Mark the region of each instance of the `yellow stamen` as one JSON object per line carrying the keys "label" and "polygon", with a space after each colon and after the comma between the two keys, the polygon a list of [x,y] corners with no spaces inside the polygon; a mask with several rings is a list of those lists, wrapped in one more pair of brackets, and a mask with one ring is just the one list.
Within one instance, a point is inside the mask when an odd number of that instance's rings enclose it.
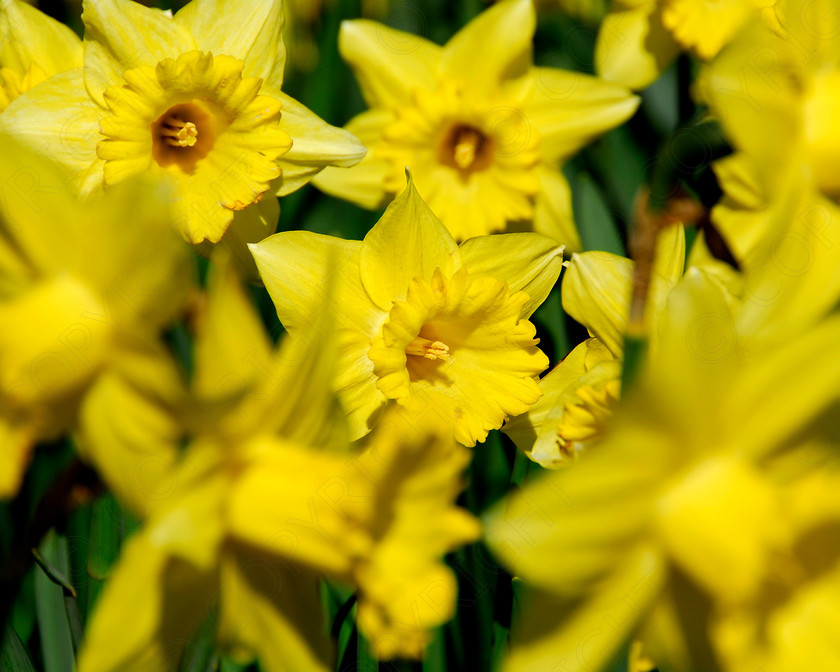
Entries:
{"label": "yellow stamen", "polygon": [[432,360],[449,360],[449,347],[441,341],[431,341],[417,335],[406,347],[405,351],[407,355],[411,355],[420,356]]}
{"label": "yellow stamen", "polygon": [[191,147],[196,144],[198,133],[197,128],[193,122],[185,122],[176,116],[172,115],[165,119],[161,129],[161,135],[165,138],[165,142],[174,147]]}
{"label": "yellow stamen", "polygon": [[470,128],[462,128],[457,135],[453,157],[454,162],[460,169],[465,170],[471,167],[475,160],[482,138],[481,134],[477,130]]}

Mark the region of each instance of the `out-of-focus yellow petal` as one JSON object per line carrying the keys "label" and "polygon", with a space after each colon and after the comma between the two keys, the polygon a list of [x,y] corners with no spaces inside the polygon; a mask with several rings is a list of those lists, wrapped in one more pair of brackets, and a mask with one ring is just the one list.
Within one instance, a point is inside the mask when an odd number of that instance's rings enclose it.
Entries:
{"label": "out-of-focus yellow petal", "polygon": [[275,233],[278,223],[280,210],[279,201],[271,194],[263,196],[260,201],[240,211],[235,212],[233,219],[221,242],[232,254],[237,268],[244,279],[253,282],[259,282],[259,275],[253,257],[248,248],[248,244],[258,242]]}
{"label": "out-of-focus yellow petal", "polygon": [[537,233],[514,233],[471,238],[460,245],[459,250],[464,267],[475,277],[488,276],[506,282],[512,295],[522,290],[530,297],[523,310],[522,316],[528,318],[541,305],[555,285],[562,267],[562,255],[565,248],[553,239]]}
{"label": "out-of-focus yellow petal", "polygon": [[25,472],[29,463],[33,441],[32,431],[11,414],[0,413],[0,443],[3,447],[3,452],[0,458],[0,500],[9,499],[16,495],[20,487]]}
{"label": "out-of-focus yellow petal", "polygon": [[666,69],[679,53],[679,47],[662,23],[661,14],[654,0],[636,6],[611,12],[604,18],[597,38],[595,54],[596,72],[605,79],[635,90],[646,88]]}
{"label": "out-of-focus yellow petal", "polygon": [[462,81],[468,88],[483,94],[491,94],[497,90],[504,80],[516,78],[526,73],[532,62],[532,43],[536,18],[532,0],[506,0],[484,11],[454,36],[444,47],[441,62],[441,69],[451,78]]}
{"label": "out-of-focus yellow petal", "polygon": [[91,98],[105,108],[104,91],[109,86],[120,83],[125,71],[145,66],[155,66],[159,61],[197,49],[196,42],[187,30],[173,20],[171,13],[147,7],[131,0],[90,0],[85,3],[82,18],[85,25],[84,58],[85,83]]}
{"label": "out-of-focus yellow petal", "polygon": [[581,73],[551,68],[534,68],[531,77],[533,81],[531,94],[523,101],[523,110],[530,124],[539,131],[541,156],[547,162],[563,161],[607,130],[619,125],[631,117],[640,103],[640,99],[624,86]]}
{"label": "out-of-focus yellow petal", "polygon": [[262,2],[253,2],[249,0],[193,0],[175,14],[174,21],[188,30],[195,40],[198,49],[218,55],[230,55],[245,62],[244,77],[260,77],[265,82],[277,88],[281,87],[285,62],[285,49],[282,32],[284,22],[281,0],[269,0]]}
{"label": "out-of-focus yellow petal", "polygon": [[281,175],[277,183],[277,196],[283,196],[297,189],[307,182],[326,165],[345,167],[353,166],[361,161],[367,151],[363,144],[348,130],[329,125],[308,109],[284,93],[268,89],[269,93],[282,102],[281,126],[292,139],[292,148],[276,162],[281,169]]}
{"label": "out-of-focus yellow petal", "polygon": [[696,581],[724,604],[751,598],[760,590],[768,559],[778,541],[778,519],[783,504],[776,499],[772,486],[756,469],[736,458],[722,457],[701,463],[659,498],[657,505],[657,527],[673,558]]}
{"label": "out-of-focus yellow petal", "polygon": [[131,363],[123,357],[119,367],[100,376],[85,396],[80,412],[77,448],[84,458],[94,465],[105,481],[125,505],[142,518],[148,517],[155,508],[173,494],[176,483],[174,470],[182,432],[176,408],[184,391],[174,361],[162,350],[157,351],[130,353]]}
{"label": "out-of-focus yellow petal", "polygon": [[268,672],[326,672],[331,669],[334,653],[321,613],[318,577],[304,568],[281,562],[274,556],[242,548],[235,543],[229,545],[222,561],[220,573],[220,604],[219,643],[237,650],[243,648],[259,659],[260,667]]}
{"label": "out-of-focus yellow petal", "polygon": [[0,131],[17,138],[66,170],[81,192],[85,194],[102,185],[102,161],[96,155],[96,143],[100,136],[98,122],[107,112],[92,101],[84,88],[83,72],[80,68],[57,74],[13,101],[0,117]]}
{"label": "out-of-focus yellow petal", "polygon": [[313,178],[313,184],[325,193],[349,200],[364,208],[375,209],[382,208],[389,197],[385,189],[385,179],[389,171],[389,163],[376,155],[375,146],[379,141],[386,126],[394,121],[394,114],[391,110],[373,109],[358,115],[346,125],[346,129],[357,137],[368,149],[368,153],[362,161],[351,169],[328,167]]}
{"label": "out-of-focus yellow petal", "polygon": [[433,43],[420,37],[367,20],[355,20],[342,23],[339,35],[339,48],[342,56],[355,71],[365,99],[371,107],[387,107],[391,108],[410,103],[412,91],[417,88],[433,90],[440,66],[441,48]]}
{"label": "out-of-focus yellow petal", "polygon": [[82,44],[77,35],[69,28],[28,4],[19,0],[7,0],[0,5],[0,33],[2,40],[0,47],[0,63],[21,73],[25,73],[33,63],[37,64],[47,76],[82,66]]}
{"label": "out-of-focus yellow petal", "polygon": [[154,541],[154,530],[146,529],[124,546],[121,558],[99,602],[86,631],[85,641],[78,660],[78,672],[147,672],[151,670],[167,671],[176,669],[190,636],[204,619],[215,597],[216,587],[216,573],[201,570],[179,558],[172,557]]}
{"label": "out-of-focus yellow petal", "polygon": [[645,547],[638,547],[628,552],[617,569],[594,592],[578,602],[563,601],[546,594],[532,594],[523,618],[512,637],[510,655],[503,667],[504,672],[551,672],[555,670],[582,672],[604,669],[628,639],[641,617],[658,595],[666,581],[666,572],[661,557]]}
{"label": "out-of-focus yellow petal", "polygon": [[606,252],[598,251],[573,255],[565,274],[562,285],[562,300],[565,311],[586,327],[590,334],[603,342],[616,357],[620,357],[623,351],[624,334],[626,330],[632,286],[633,263],[629,260]]}
{"label": "out-of-focus yellow petal", "polygon": [[571,190],[567,180],[559,170],[545,167],[538,172],[540,183],[540,192],[536,199],[534,217],[534,231],[553,238],[563,244],[568,252],[577,252],[582,251],[582,244],[574,220],[571,199]]}
{"label": "out-of-focus yellow petal", "polygon": [[449,275],[461,265],[460,257],[456,243],[449,232],[419,196],[410,178],[406,189],[389,205],[382,217],[365,237],[360,254],[360,269],[362,282],[369,296],[382,310],[389,310],[394,301],[404,299],[410,282],[415,278],[429,281],[437,268]]}

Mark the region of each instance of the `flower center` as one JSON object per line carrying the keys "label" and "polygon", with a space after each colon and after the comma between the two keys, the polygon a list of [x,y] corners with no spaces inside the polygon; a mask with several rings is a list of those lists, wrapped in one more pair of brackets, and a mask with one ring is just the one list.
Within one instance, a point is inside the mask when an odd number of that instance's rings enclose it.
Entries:
{"label": "flower center", "polygon": [[197,161],[206,156],[212,147],[216,135],[211,115],[204,104],[198,101],[173,105],[150,125],[153,139],[152,151],[154,160],[162,167],[176,165],[186,172],[193,172]]}
{"label": "flower center", "polygon": [[493,144],[491,139],[476,127],[465,124],[458,123],[452,125],[444,134],[439,149],[439,158],[442,163],[458,170],[464,177],[474,172],[486,170],[491,165],[493,156]]}
{"label": "flower center", "polygon": [[421,357],[432,360],[448,360],[450,355],[448,346],[444,343],[438,340],[432,341],[423,337],[418,335],[406,346],[405,351],[407,355],[412,355]]}

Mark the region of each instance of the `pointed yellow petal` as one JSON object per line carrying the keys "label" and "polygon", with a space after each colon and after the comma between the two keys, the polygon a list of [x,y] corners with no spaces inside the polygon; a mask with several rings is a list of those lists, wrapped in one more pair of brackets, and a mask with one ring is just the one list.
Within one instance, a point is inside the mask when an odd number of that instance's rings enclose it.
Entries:
{"label": "pointed yellow petal", "polygon": [[382,310],[389,310],[394,301],[404,298],[411,280],[417,278],[429,281],[437,268],[449,275],[461,265],[458,249],[452,236],[417,193],[410,178],[407,187],[388,207],[382,217],[366,236],[363,242],[360,255],[360,265],[362,282],[369,296]]}
{"label": "pointed yellow petal", "polygon": [[364,208],[375,209],[383,207],[388,197],[384,185],[385,179],[390,167],[388,162],[376,156],[374,148],[381,138],[384,128],[394,120],[394,113],[388,110],[373,109],[363,113],[354,118],[346,125],[346,129],[357,137],[369,150],[364,159],[358,164],[350,169],[328,167],[313,178],[313,184],[324,192],[350,201]]}
{"label": "pointed yellow petal", "polygon": [[82,69],[75,69],[57,75],[17,98],[0,116],[0,131],[13,136],[61,166],[85,195],[103,184],[102,168],[105,163],[96,156],[96,143],[100,136],[98,122],[107,112],[91,100],[85,89]]}
{"label": "pointed yellow petal", "polygon": [[285,54],[282,31],[284,23],[281,0],[270,0],[263,2],[253,2],[249,0],[193,0],[175,14],[174,20],[191,34],[199,50],[212,52],[214,56],[229,55],[245,62],[244,77],[260,77],[265,82],[279,89],[282,84]]}
{"label": "pointed yellow petal", "polygon": [[532,93],[523,103],[524,111],[530,124],[538,130],[540,137],[540,153],[546,162],[564,161],[603,132],[621,124],[632,116],[640,102],[640,98],[623,86],[605,81],[595,77],[570,71],[548,68],[536,68],[531,75],[533,79]]}
{"label": "pointed yellow petal", "polygon": [[616,357],[621,357],[628,316],[632,283],[633,264],[631,260],[608,253],[599,251],[573,255],[563,279],[562,288],[563,305],[566,312],[586,327],[590,334],[603,342]]}
{"label": "pointed yellow petal", "polygon": [[557,669],[566,672],[586,672],[604,669],[631,635],[639,620],[658,596],[666,580],[666,569],[661,558],[650,550],[640,547],[631,552],[616,571],[592,594],[578,602],[563,601],[546,594],[533,594],[526,603],[526,611],[512,638],[510,655],[503,667],[504,672],[550,672]]}
{"label": "pointed yellow petal", "polygon": [[597,38],[595,56],[596,72],[606,80],[637,90],[645,88],[655,80],[670,64],[681,50],[662,23],[661,14],[656,2],[650,0],[637,6],[609,13],[603,21]]}
{"label": "pointed yellow petal", "polygon": [[78,672],[139,672],[175,670],[189,638],[205,617],[214,599],[216,588],[216,573],[202,571],[186,562],[170,556],[153,541],[154,530],[145,530],[125,545],[118,565],[98,603],[88,627],[78,662]]}
{"label": "pointed yellow petal", "polygon": [[426,39],[367,20],[342,21],[339,37],[339,47],[342,57],[354,69],[366,101],[370,107],[394,108],[410,103],[412,91],[417,88],[433,91],[439,70],[441,48]]}
{"label": "pointed yellow petal", "polygon": [[288,133],[292,140],[292,148],[277,161],[282,173],[278,181],[277,196],[283,196],[299,188],[326,166],[350,167],[359,163],[368,151],[352,133],[345,129],[329,125],[303,105],[281,92],[271,93],[282,102],[281,127]]}
{"label": "pointed yellow petal", "polygon": [[506,79],[514,79],[524,74],[532,63],[532,43],[536,20],[535,11],[531,0],[506,0],[484,11],[454,36],[443,49],[441,68],[449,77],[462,82],[470,89],[484,95],[493,94]]}
{"label": "pointed yellow petal", "polygon": [[99,377],[85,396],[80,412],[77,446],[81,454],[96,467],[102,478],[126,506],[142,518],[148,517],[154,509],[173,494],[175,486],[174,468],[183,432],[175,409],[185,391],[174,362],[164,350],[155,351],[130,353],[131,362],[122,361],[118,370],[108,371]]}
{"label": "pointed yellow petal", "polygon": [[281,562],[274,556],[232,544],[222,560],[220,582],[219,640],[221,645],[247,649],[260,660],[260,668],[268,672],[326,672],[331,669],[334,645],[330,640],[322,617],[318,577],[304,568]]}
{"label": "pointed yellow petal", "polygon": [[8,0],[0,5],[0,35],[3,35],[3,43],[0,47],[0,63],[24,74],[34,62],[49,76],[82,66],[82,42],[72,30],[26,3],[19,0]]}
{"label": "pointed yellow petal", "polygon": [[104,91],[109,86],[121,83],[124,71],[144,66],[154,67],[158,62],[197,49],[196,44],[189,32],[174,21],[170,13],[146,7],[130,0],[90,0],[85,3],[82,18],[85,25],[84,61],[85,79],[86,86],[92,99],[104,107]]}
{"label": "pointed yellow petal", "polygon": [[534,231],[548,236],[563,244],[568,252],[579,252],[583,249],[574,220],[571,199],[571,192],[568,182],[561,172],[555,169],[544,168],[539,170],[540,190],[535,203],[534,224]]}
{"label": "pointed yellow petal", "polygon": [[459,246],[463,266],[475,277],[488,276],[507,283],[511,294],[523,291],[530,297],[521,314],[527,319],[545,299],[556,283],[562,267],[563,246],[552,239],[537,233],[513,233],[471,238]]}

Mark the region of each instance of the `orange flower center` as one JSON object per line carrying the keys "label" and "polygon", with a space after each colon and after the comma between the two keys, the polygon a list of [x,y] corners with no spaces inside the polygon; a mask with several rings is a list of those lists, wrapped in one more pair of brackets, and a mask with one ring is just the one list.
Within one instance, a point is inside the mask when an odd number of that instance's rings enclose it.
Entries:
{"label": "orange flower center", "polygon": [[153,158],[162,168],[175,164],[186,172],[192,172],[197,161],[206,156],[214,144],[216,134],[210,112],[198,101],[173,105],[151,125],[153,140]]}
{"label": "orange flower center", "polygon": [[485,170],[492,164],[493,156],[493,140],[477,128],[466,124],[456,123],[449,127],[443,135],[439,148],[439,158],[442,164],[455,168],[465,177],[472,173]]}

